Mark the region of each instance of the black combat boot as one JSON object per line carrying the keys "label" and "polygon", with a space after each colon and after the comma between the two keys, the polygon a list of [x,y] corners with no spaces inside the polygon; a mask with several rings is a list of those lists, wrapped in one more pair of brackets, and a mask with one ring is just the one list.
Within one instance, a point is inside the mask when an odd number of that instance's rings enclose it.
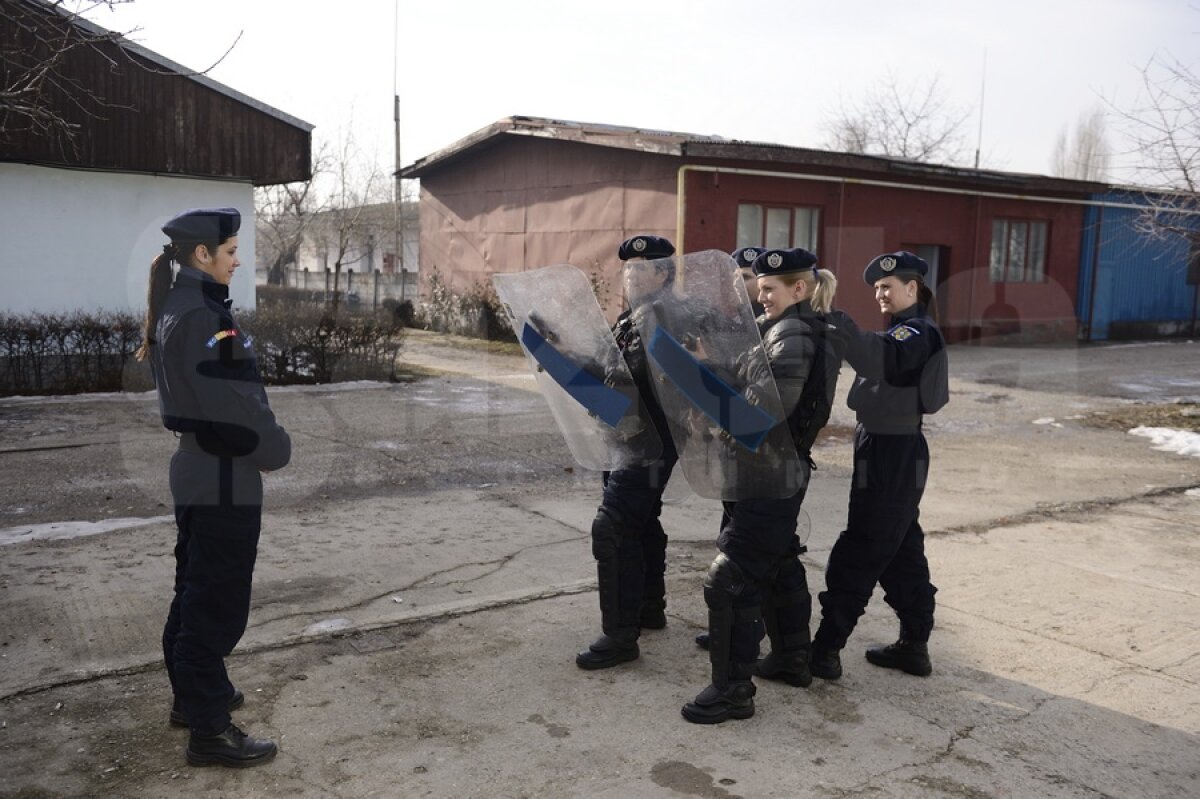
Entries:
{"label": "black combat boot", "polygon": [[644,600],[640,606],[639,625],[640,629],[659,630],[664,629],[667,624],[667,618],[665,614],[665,600]]}
{"label": "black combat boot", "polygon": [[[805,588],[803,594],[804,602],[795,602],[787,595],[781,597],[769,592],[764,603],[763,619],[771,649],[767,656],[758,661],[755,671],[756,676],[784,682],[795,687],[808,687],[812,682],[812,674],[809,667],[810,647],[809,617],[811,612],[811,601]],[[785,633],[781,630],[780,617],[785,615],[793,632]]]}
{"label": "black combat boot", "polygon": [[842,675],[842,668],[838,649],[827,649],[814,642],[812,649],[809,667],[811,675],[827,680],[838,680]]}
{"label": "black combat boot", "polygon": [[[187,717],[183,712],[178,698],[176,696],[169,717],[169,722],[172,726],[181,727],[188,727],[189,723]],[[231,712],[243,706],[245,699],[244,695],[240,690],[235,688],[233,696],[230,701],[228,709]]]}
{"label": "black combat boot", "polygon": [[909,674],[922,677],[929,676],[932,670],[931,662],[928,654],[927,643],[910,641],[902,637],[896,642],[886,646],[869,648],[866,652],[866,659],[871,663],[881,667],[900,670]]}
{"label": "black combat boot", "polygon": [[231,723],[224,732],[213,736],[201,736],[192,731],[186,751],[186,759],[189,764],[195,766],[219,765],[228,767],[243,768],[264,764],[271,761],[277,753],[277,747],[273,741],[251,737]]}
{"label": "black combat boot", "polygon": [[808,687],[812,682],[812,673],[809,666],[807,649],[783,654],[772,651],[766,657],[759,660],[754,673],[761,678],[781,681],[796,687]]}
{"label": "black combat boot", "polygon": [[631,631],[627,630],[614,631],[613,635],[603,634],[576,657],[576,665],[585,670],[604,669],[637,659],[640,653],[637,641],[639,632],[635,629]]}
{"label": "black combat boot", "polygon": [[715,725],[731,719],[747,719],[754,714],[754,697],[756,689],[750,678],[750,674],[754,669],[754,663],[734,663],[730,680],[724,685],[711,684],[680,710],[684,718],[695,725]]}
{"label": "black combat boot", "polygon": [[710,649],[710,637],[709,633],[705,632],[696,635],[694,639],[697,646],[706,651]]}

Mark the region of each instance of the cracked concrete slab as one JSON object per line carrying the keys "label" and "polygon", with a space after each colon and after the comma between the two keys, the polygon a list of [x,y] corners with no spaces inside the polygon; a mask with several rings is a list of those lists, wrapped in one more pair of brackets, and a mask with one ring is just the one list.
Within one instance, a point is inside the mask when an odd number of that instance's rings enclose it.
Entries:
{"label": "cracked concrete slab", "polygon": [[[229,665],[248,702],[236,718],[254,733],[275,736],[283,749],[276,764],[244,773],[187,769],[180,754],[184,736],[166,725],[169,694],[156,651],[171,573],[172,527],[164,517],[163,464],[170,447],[147,396],[0,401],[0,527],[140,518],[152,521],[73,539],[16,541],[0,548],[0,796],[195,796],[676,797],[1144,797],[1200,795],[1200,648],[1194,621],[1200,608],[1200,498],[1184,492],[1200,483],[1200,461],[1151,450],[1146,441],[1070,418],[1125,402],[1120,397],[1038,390],[1020,376],[1058,373],[1062,354],[1013,372],[1001,352],[975,370],[987,383],[954,377],[954,400],[928,429],[934,464],[922,514],[939,602],[933,676],[923,680],[874,668],[861,657],[865,646],[894,638],[896,622],[877,594],[844,654],[845,677],[804,690],[760,681],[754,718],[709,729],[685,724],[678,708],[707,683],[707,661],[691,640],[706,620],[700,586],[713,550],[719,505],[679,491],[667,502],[669,625],[642,637],[642,658],[610,672],[581,672],[572,658],[599,630],[588,532],[598,497],[598,475],[575,468],[518,358],[428,347],[421,357],[447,374],[410,384],[304,388],[272,392],[272,403],[297,438],[297,462],[271,477],[250,628]],[[813,529],[806,561],[812,590],[844,519],[850,469],[847,410],[841,406],[815,457],[819,466],[805,504]],[[1179,344],[1138,355],[1139,376],[1193,359],[1200,347]],[[1082,349],[1079,386],[1103,376]]]}

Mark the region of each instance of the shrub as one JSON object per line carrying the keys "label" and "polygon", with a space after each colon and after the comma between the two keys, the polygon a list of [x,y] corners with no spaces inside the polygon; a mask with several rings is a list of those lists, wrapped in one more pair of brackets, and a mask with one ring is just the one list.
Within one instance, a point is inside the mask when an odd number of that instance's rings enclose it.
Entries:
{"label": "shrub", "polygon": [[254,338],[254,344],[264,382],[271,385],[324,383],[352,379],[396,379],[395,360],[402,346],[404,327],[393,313],[386,310],[365,314],[340,312],[335,315],[330,308],[312,303],[261,303],[256,313],[240,315],[240,323]]}
{"label": "shrub", "polygon": [[480,279],[470,286],[464,294],[458,294],[446,284],[437,267],[433,265],[427,278],[428,294],[421,310],[421,321],[425,329],[493,340],[517,341],[509,319],[490,280]]}
{"label": "shrub", "polygon": [[[133,356],[141,341],[142,318],[127,312],[16,315],[0,315],[0,396],[68,394],[105,391],[139,391],[154,388],[147,363],[138,363]],[[238,314],[239,325],[255,337],[255,349],[265,384],[318,383],[355,379],[396,380],[395,360],[402,346],[404,329],[394,313],[386,311],[362,314],[341,313],[336,315],[319,303],[267,301],[255,312]]]}
{"label": "shrub", "polygon": [[33,394],[68,394],[99,391],[140,390],[150,387],[146,373],[131,368],[134,352],[141,342],[141,320],[129,312],[102,312],[95,313],[0,315],[0,395]]}

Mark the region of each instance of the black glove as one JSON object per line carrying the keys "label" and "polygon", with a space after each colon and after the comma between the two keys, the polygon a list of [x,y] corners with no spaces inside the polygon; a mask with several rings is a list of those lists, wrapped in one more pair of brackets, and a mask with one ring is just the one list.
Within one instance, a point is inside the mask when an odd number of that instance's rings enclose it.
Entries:
{"label": "black glove", "polygon": [[829,312],[826,316],[827,323],[830,325],[829,333],[845,340],[861,335],[861,330],[853,319],[844,310],[836,309]]}

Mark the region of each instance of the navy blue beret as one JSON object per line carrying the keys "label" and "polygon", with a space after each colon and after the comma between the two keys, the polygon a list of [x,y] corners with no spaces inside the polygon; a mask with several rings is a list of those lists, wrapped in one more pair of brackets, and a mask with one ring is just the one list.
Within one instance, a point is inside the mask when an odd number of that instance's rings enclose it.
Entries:
{"label": "navy blue beret", "polygon": [[898,251],[877,256],[866,266],[863,277],[868,286],[873,286],[879,280],[889,276],[915,276],[923,278],[927,275],[929,268],[925,260],[910,252],[904,251]]}
{"label": "navy blue beret", "polygon": [[752,266],[755,273],[759,277],[795,273],[813,269],[817,263],[817,258],[813,253],[801,248],[792,248],[788,249],[773,249],[762,252],[754,261]]}
{"label": "navy blue beret", "polygon": [[673,244],[665,238],[642,234],[628,239],[621,244],[618,251],[619,260],[625,261],[636,257],[642,257],[650,260],[671,257],[676,252]]}
{"label": "navy blue beret", "polygon": [[174,242],[221,242],[237,234],[241,223],[241,214],[236,208],[199,208],[185,211],[172,218],[162,227],[162,231]]}
{"label": "navy blue beret", "polygon": [[737,264],[738,268],[752,268],[753,263],[758,256],[764,252],[763,247],[744,247],[738,249],[731,253],[731,256]]}

